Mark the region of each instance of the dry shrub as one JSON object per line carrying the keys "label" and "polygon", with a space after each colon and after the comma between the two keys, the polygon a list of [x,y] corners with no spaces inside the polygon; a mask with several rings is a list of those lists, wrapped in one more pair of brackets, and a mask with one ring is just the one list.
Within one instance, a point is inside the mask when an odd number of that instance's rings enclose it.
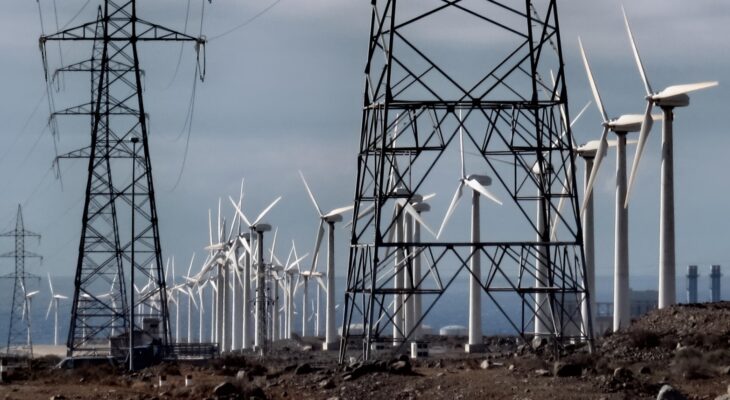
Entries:
{"label": "dry shrub", "polygon": [[712,374],[712,372],[708,367],[707,363],[700,351],[695,348],[689,347],[677,351],[675,355],[672,370],[677,374],[688,380],[709,378]]}
{"label": "dry shrub", "polygon": [[632,346],[641,349],[648,349],[657,347],[661,344],[661,340],[660,336],[656,333],[651,331],[640,329],[629,331],[629,339]]}
{"label": "dry shrub", "polygon": [[704,358],[707,364],[711,366],[717,366],[717,367],[730,365],[730,350],[726,349],[719,349],[717,350],[713,350],[705,354]]}

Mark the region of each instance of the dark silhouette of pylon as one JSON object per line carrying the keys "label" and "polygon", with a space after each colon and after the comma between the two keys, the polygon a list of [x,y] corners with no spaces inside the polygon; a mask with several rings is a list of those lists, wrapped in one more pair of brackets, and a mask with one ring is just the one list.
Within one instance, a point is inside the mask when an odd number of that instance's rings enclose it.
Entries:
{"label": "dark silhouette of pylon", "polygon": [[131,326],[135,333],[143,330],[145,322],[156,320],[160,329],[154,335],[163,347],[171,343],[166,288],[164,277],[156,203],[148,140],[148,126],[142,94],[143,83],[137,44],[145,42],[194,42],[198,54],[199,68],[204,40],[139,19],[135,0],[117,1],[104,0],[98,10],[97,19],[41,38],[43,61],[47,63],[45,46],[48,41],[75,42],[88,42],[92,44],[92,58],[58,69],[53,75],[54,80],[58,73],[83,72],[91,74],[91,101],[54,112],[52,118],[65,115],[88,115],[91,120],[91,142],[89,146],[63,155],[58,159],[88,158],[88,172],[70,325],[67,346],[68,356],[111,352],[110,332],[120,332],[128,337]]}
{"label": "dark silhouette of pylon", "polygon": [[10,317],[8,324],[8,332],[6,354],[27,354],[32,358],[33,354],[31,328],[31,317],[28,313],[28,300],[26,296],[29,292],[28,280],[40,280],[38,276],[25,272],[26,258],[37,258],[42,260],[42,256],[25,250],[25,237],[36,237],[40,243],[41,235],[24,229],[21,204],[18,206],[15,229],[1,234],[0,237],[13,237],[15,242],[15,250],[0,254],[0,258],[13,258],[15,262],[15,269],[13,273],[2,276],[3,279],[10,279],[14,280]]}
{"label": "dark silhouette of pylon", "polygon": [[[582,326],[580,308],[590,295],[586,289],[582,231],[579,217],[575,176],[575,154],[567,110],[567,93],[556,0],[497,1],[467,0],[425,0],[402,2],[395,0],[372,0],[371,26],[367,56],[359,154],[340,361],[344,361],[348,348],[359,348],[366,360],[374,349],[401,349],[408,344],[418,345],[420,326],[435,304],[455,284],[457,276],[478,280],[477,289],[497,309],[486,320],[505,320],[523,340],[545,338],[556,344],[592,339],[591,326]],[[416,243],[411,232],[421,227],[413,222],[426,192],[444,193],[444,170],[456,181],[457,169],[443,160],[447,148],[458,150],[462,140],[469,153],[462,185],[473,173],[472,186],[489,185],[500,194],[504,206],[483,211],[482,215],[510,220],[483,230],[481,240],[444,240],[425,235]],[[460,226],[464,237],[470,226]],[[469,49],[457,55],[455,48]],[[559,202],[567,202],[560,212]]]}

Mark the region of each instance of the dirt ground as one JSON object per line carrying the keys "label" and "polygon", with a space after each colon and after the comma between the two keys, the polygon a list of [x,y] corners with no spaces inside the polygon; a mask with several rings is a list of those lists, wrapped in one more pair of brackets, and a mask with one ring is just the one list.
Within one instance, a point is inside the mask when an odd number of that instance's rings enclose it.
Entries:
{"label": "dirt ground", "polygon": [[[432,356],[426,359],[409,360],[404,356],[342,366],[337,364],[336,354],[312,350],[300,341],[280,342],[273,354],[264,359],[251,355],[229,355],[203,364],[182,361],[158,365],[133,374],[114,370],[110,367],[72,370],[60,370],[52,368],[58,358],[50,356],[34,360],[31,368],[12,371],[9,383],[0,384],[0,399],[165,399],[169,398],[210,399],[222,398],[239,399],[257,398],[276,399],[507,399],[655,399],[663,385],[669,384],[691,399],[713,399],[727,393],[730,380],[730,302],[678,306],[654,312],[635,322],[626,330],[598,340],[593,354],[589,354],[585,346],[569,348],[556,355],[545,343],[518,345],[515,338],[485,338],[489,353],[466,356],[456,340],[434,340]],[[159,375],[164,375],[168,383],[158,388]],[[192,376],[192,385],[185,386],[185,375]]]}

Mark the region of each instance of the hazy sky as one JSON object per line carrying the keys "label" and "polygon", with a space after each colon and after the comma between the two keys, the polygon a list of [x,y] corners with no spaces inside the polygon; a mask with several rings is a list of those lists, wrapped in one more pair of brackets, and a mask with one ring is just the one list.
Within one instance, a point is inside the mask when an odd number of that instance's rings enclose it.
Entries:
{"label": "hazy sky", "polygon": [[[274,8],[244,28],[212,40],[207,47],[207,78],[198,85],[190,146],[181,183],[172,191],[183,161],[185,138],[181,135],[193,81],[194,53],[191,45],[184,46],[179,72],[175,75],[180,46],[175,44],[146,46],[140,57],[146,72],[146,107],[151,117],[151,146],[164,258],[175,256],[180,270],[195,250],[200,258],[207,243],[208,208],[216,209],[218,198],[223,196],[225,216],[232,217],[226,196],[237,196],[241,177],[246,179],[246,211],[255,214],[278,195],[285,196],[268,220],[279,227],[280,253],[285,253],[294,238],[301,253],[312,248],[317,219],[296,172],[303,169],[323,209],[352,203],[362,100],[362,84],[370,17],[370,0],[281,0]],[[730,3],[713,0],[640,0],[625,4],[650,78],[656,90],[674,84],[718,79],[721,86],[692,96],[691,108],[677,110],[675,125],[675,166],[677,261],[680,274],[689,263],[730,265],[727,247],[728,229],[726,155],[730,143],[723,119],[730,96],[723,72],[730,70]],[[0,16],[0,135],[3,144],[0,148],[0,228],[10,229],[18,202],[24,205],[26,227],[45,236],[37,251],[45,256],[44,266],[31,268],[32,272],[71,275],[75,269],[86,172],[84,160],[63,164],[63,188],[49,171],[54,154],[52,136],[44,129],[48,116],[38,38],[41,32],[36,1],[7,1]],[[640,113],[644,110],[643,89],[625,36],[619,0],[564,0],[558,2],[571,108],[573,116],[591,97],[578,54],[577,37],[582,36],[609,114]],[[631,274],[654,275],[658,259],[658,225],[660,124],[656,124],[643,159],[630,210]],[[609,275],[613,261],[613,195],[614,153],[610,152],[596,187],[598,275]],[[212,38],[249,19],[272,2],[204,0],[203,33]],[[139,0],[141,17],[183,30],[187,0]],[[600,117],[594,106],[573,129],[579,144],[600,135]],[[59,152],[88,144],[88,131],[61,128]],[[454,188],[449,180],[433,202],[432,225],[438,226]],[[87,1],[83,0],[57,0],[59,26],[64,26]],[[56,30],[52,0],[40,0],[46,34]],[[201,0],[191,0],[188,32],[198,35],[200,26]],[[455,50],[489,43],[464,31],[464,37],[450,38]],[[98,0],[91,0],[74,22],[93,20]],[[338,249],[338,275],[345,276],[346,247]],[[84,55],[71,49],[64,53],[64,61],[77,60]],[[54,94],[56,99],[73,98],[71,89]],[[453,220],[465,222],[468,214],[464,206]],[[49,45],[51,61],[58,63],[58,48]],[[10,259],[0,265],[1,272],[10,271]],[[349,237],[344,230],[338,239],[342,246]],[[0,247],[10,250],[13,244],[7,239]],[[438,40],[438,30],[429,33]],[[69,80],[67,86],[82,82]]]}

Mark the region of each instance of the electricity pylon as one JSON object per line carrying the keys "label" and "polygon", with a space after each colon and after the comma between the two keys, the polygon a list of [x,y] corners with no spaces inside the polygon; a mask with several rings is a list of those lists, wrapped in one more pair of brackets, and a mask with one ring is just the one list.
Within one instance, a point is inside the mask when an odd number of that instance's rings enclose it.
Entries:
{"label": "electricity pylon", "polygon": [[25,237],[35,237],[40,242],[41,235],[24,229],[22,209],[18,204],[15,229],[1,234],[0,237],[13,237],[15,241],[15,250],[1,254],[1,258],[15,258],[15,272],[1,277],[5,279],[13,279],[14,283],[7,342],[6,354],[27,354],[32,358],[33,354],[31,330],[31,317],[28,313],[28,280],[40,280],[38,276],[25,272],[25,258],[38,258],[42,260],[42,256],[25,250]]}
{"label": "electricity pylon", "polygon": [[159,331],[153,333],[163,347],[171,343],[165,284],[148,138],[148,126],[142,94],[143,84],[137,45],[142,42],[194,42],[199,62],[205,40],[139,19],[135,0],[117,1],[104,0],[98,10],[98,19],[40,38],[43,62],[47,65],[45,45],[49,41],[79,41],[92,43],[92,58],[58,69],[54,74],[70,72],[86,72],[91,74],[91,101],[56,112],[51,117],[65,115],[89,115],[91,120],[91,145],[58,157],[88,159],[88,173],[71,317],[67,346],[68,356],[109,352],[111,332],[123,332],[128,338],[130,331],[142,331],[144,323],[157,320]]}
{"label": "electricity pylon", "polygon": [[[418,327],[458,276],[473,278],[497,311],[486,317],[485,322],[506,321],[522,339],[545,338],[558,345],[567,341],[592,339],[591,327],[581,326],[580,305],[589,298],[584,280],[585,266],[575,178],[575,156],[567,111],[567,95],[556,0],[498,1],[421,1],[373,0],[367,59],[353,221],[340,360],[345,360],[349,345],[360,345],[364,359],[394,343],[396,351],[418,339]],[[423,236],[417,244],[399,232],[414,229],[406,224],[424,193],[444,191],[444,171],[474,187],[492,184],[489,190],[504,201],[504,205],[483,205],[480,220],[499,219],[500,225],[487,223],[480,240],[469,240],[467,225],[449,227],[448,235],[460,230],[464,240],[446,240]],[[458,150],[462,138],[467,155],[466,168],[471,174],[490,175],[481,182],[470,182],[470,176],[444,160],[447,149]],[[413,317],[408,306],[416,298],[424,312]],[[560,200],[570,205],[561,213],[557,206]],[[550,234],[554,224],[558,224],[557,239]]]}

